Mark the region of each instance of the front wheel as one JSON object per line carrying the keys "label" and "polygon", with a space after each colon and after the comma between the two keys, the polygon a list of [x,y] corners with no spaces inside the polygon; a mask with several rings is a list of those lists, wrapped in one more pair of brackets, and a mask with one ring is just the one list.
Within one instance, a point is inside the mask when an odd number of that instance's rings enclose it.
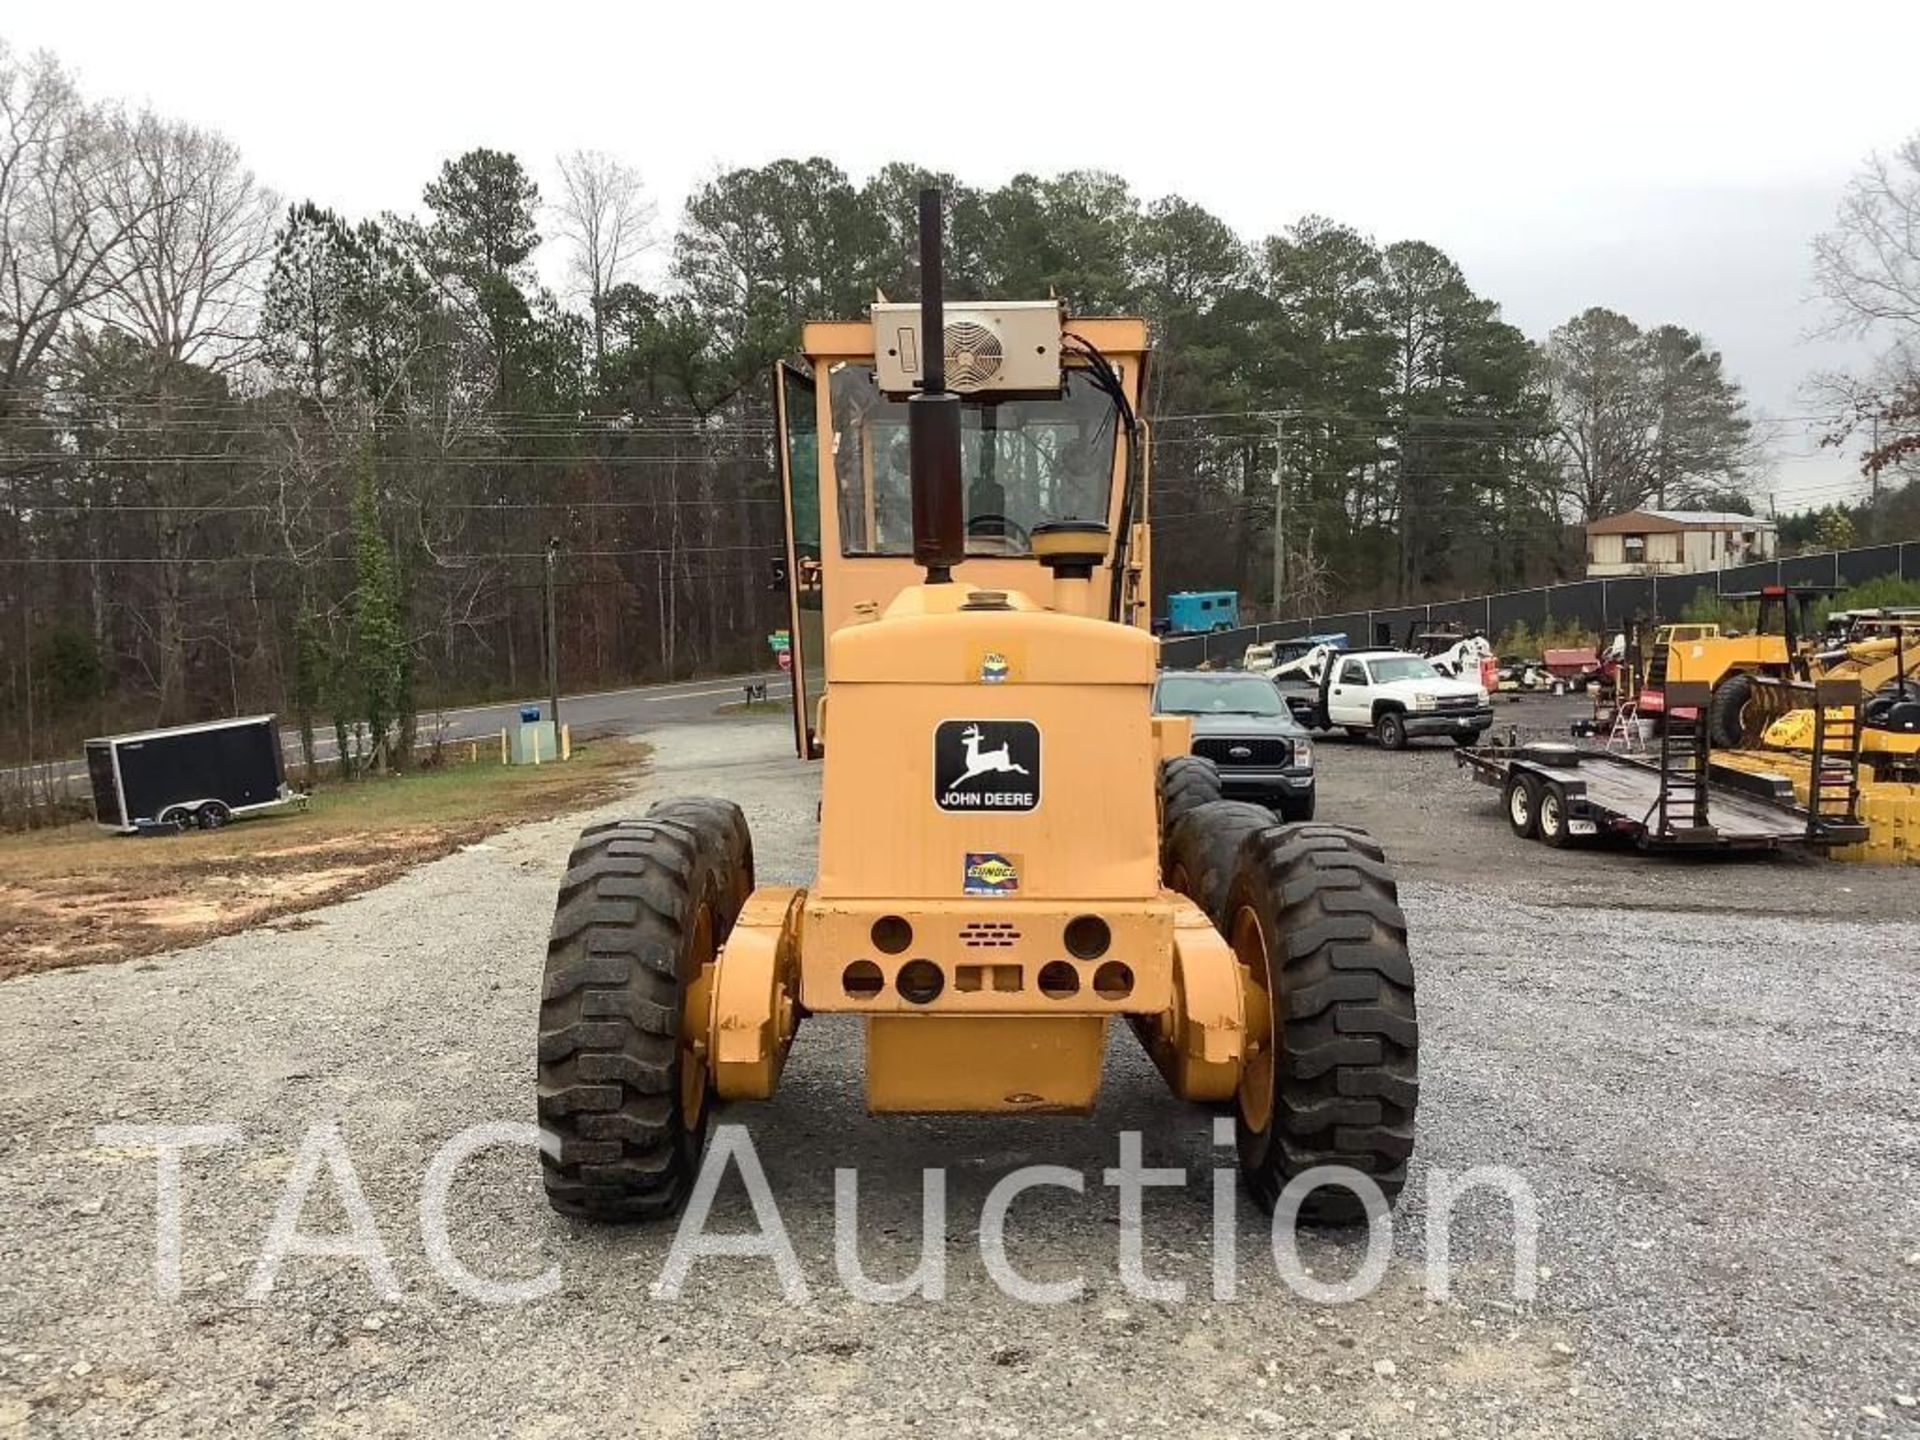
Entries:
{"label": "front wheel", "polygon": [[545,965],[539,1021],[536,1105],[541,1126],[559,1141],[559,1155],[542,1157],[548,1202],[563,1215],[600,1220],[640,1220],[667,1217],[680,1210],[692,1188],[706,1140],[709,1091],[703,1048],[710,969],[738,911],[735,898],[752,888],[750,852],[741,859],[744,822],[731,804],[707,801],[644,820],[597,827],[581,835],[561,887]]}
{"label": "front wheel", "polygon": [[1309,821],[1314,818],[1316,806],[1316,794],[1311,790],[1303,796],[1286,795],[1279,799],[1276,809],[1282,820],[1287,823],[1297,823]]}
{"label": "front wheel", "polygon": [[[1270,1212],[1291,1180],[1317,1167],[1336,1167],[1365,1174],[1390,1204],[1404,1185],[1413,1144],[1418,1085],[1414,979],[1396,887],[1381,850],[1364,832],[1330,825],[1276,827],[1245,841],[1228,894],[1228,936],[1241,972],[1247,1019],[1248,1056],[1235,1102],[1237,1143],[1243,1179],[1257,1203]],[[1304,1197],[1299,1213],[1310,1224],[1349,1224],[1365,1219],[1363,1202],[1346,1187],[1321,1186]]]}
{"label": "front wheel", "polygon": [[218,801],[210,801],[199,807],[194,816],[195,823],[202,831],[212,831],[222,828],[232,820],[232,812],[228,806]]}
{"label": "front wheel", "polygon": [[1375,736],[1381,747],[1388,750],[1402,750],[1406,745],[1408,739],[1404,721],[1398,713],[1390,711],[1378,716],[1375,726]]}
{"label": "front wheel", "polygon": [[1506,780],[1503,791],[1503,806],[1514,834],[1523,839],[1533,838],[1537,832],[1537,820],[1539,796],[1538,786],[1529,776],[1513,772]]}

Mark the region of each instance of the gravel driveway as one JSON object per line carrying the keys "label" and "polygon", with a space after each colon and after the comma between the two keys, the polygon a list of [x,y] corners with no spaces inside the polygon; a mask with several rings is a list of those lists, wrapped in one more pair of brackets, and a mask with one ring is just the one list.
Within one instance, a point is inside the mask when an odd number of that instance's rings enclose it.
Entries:
{"label": "gravel driveway", "polygon": [[[1209,1119],[1172,1101],[1128,1037],[1115,1037],[1101,1109],[1090,1122],[870,1119],[862,1112],[857,1028],[816,1020],[803,1029],[777,1101],[726,1113],[749,1127],[811,1292],[790,1304],[765,1259],[703,1259],[676,1303],[651,1298],[672,1234],[574,1227],[547,1212],[528,1151],[497,1147],[464,1165],[452,1193],[451,1248],[472,1271],[521,1280],[557,1265],[560,1288],[526,1304],[483,1305],[443,1281],[421,1237],[421,1182],[442,1143],[475,1122],[530,1119],[534,996],[553,890],[579,818],[515,829],[349,903],[154,961],[43,975],[0,986],[0,1434],[865,1435],[1471,1437],[1920,1435],[1920,1042],[1920,877],[1818,865],[1665,866],[1612,856],[1586,867],[1513,839],[1443,751],[1399,754],[1323,745],[1323,817],[1365,817],[1403,867],[1425,1022],[1420,1149],[1381,1286],[1354,1304],[1316,1304],[1280,1283],[1258,1214],[1240,1206],[1238,1298],[1212,1300]],[[765,881],[807,878],[818,773],[788,760],[779,720],[665,728],[629,812],[669,792],[726,793],[747,808]],[[266,1299],[245,1296],[304,1135],[335,1121],[398,1285],[384,1301],[358,1260],[288,1254]],[[948,1167],[947,1300],[887,1306],[857,1302],[835,1279],[832,1169],[858,1167],[860,1262],[876,1278],[903,1276],[920,1260],[921,1169]],[[1457,1204],[1450,1299],[1425,1292],[1429,1182],[1479,1166],[1513,1167],[1540,1202],[1534,1300],[1516,1300],[1505,1204],[1480,1191]],[[181,1297],[156,1297],[153,1153],[94,1136],[111,1124],[229,1125],[241,1138],[183,1158]],[[1008,1221],[1010,1258],[1031,1278],[1086,1277],[1080,1297],[1050,1308],[1018,1304],[996,1289],[974,1243],[983,1200],[997,1177],[1031,1162],[1083,1171],[1087,1189],[1029,1191]],[[1146,1269],[1187,1283],[1187,1301],[1139,1300],[1120,1284],[1116,1193],[1099,1183],[1123,1130],[1145,1131],[1147,1163],[1188,1169],[1189,1185],[1146,1194]],[[347,1231],[339,1187],[322,1172],[298,1225],[306,1237]],[[1336,1279],[1361,1263],[1362,1237],[1302,1243],[1313,1278]],[[752,1229],[745,1193],[729,1178],[712,1228]]]}

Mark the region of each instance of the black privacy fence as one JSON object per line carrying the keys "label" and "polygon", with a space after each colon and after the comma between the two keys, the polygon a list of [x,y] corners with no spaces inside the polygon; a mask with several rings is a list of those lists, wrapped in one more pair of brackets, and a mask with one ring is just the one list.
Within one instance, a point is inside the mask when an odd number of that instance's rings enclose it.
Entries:
{"label": "black privacy fence", "polygon": [[1291,639],[1313,634],[1344,633],[1353,645],[1402,643],[1410,627],[1451,624],[1497,637],[1521,624],[1534,631],[1576,625],[1602,634],[1619,630],[1631,619],[1675,619],[1703,590],[1730,597],[1770,585],[1850,587],[1889,576],[1920,582],[1920,543],[1904,543],[1802,555],[1710,572],[1597,579],[1410,606],[1322,614],[1259,624],[1209,634],[1171,637],[1162,641],[1162,665],[1173,668],[1238,663],[1248,645],[1261,640]]}

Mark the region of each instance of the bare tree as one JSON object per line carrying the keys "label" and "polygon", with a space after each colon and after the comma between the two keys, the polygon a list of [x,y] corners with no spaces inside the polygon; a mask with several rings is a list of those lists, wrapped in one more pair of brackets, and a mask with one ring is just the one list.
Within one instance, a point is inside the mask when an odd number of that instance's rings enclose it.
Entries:
{"label": "bare tree", "polygon": [[558,206],[560,236],[570,245],[569,267],[590,308],[596,361],[605,360],[605,301],[609,293],[626,278],[636,258],[654,243],[653,228],[657,207],[645,198],[638,172],[606,153],[582,149],[558,158],[563,194]]}
{"label": "bare tree", "polygon": [[87,105],[53,57],[39,54],[21,63],[0,40],[0,421],[34,380],[69,318],[99,299],[112,284],[114,262],[127,243],[130,225],[149,216],[144,206],[109,215],[100,207],[106,178],[117,157],[117,137],[107,118]]}
{"label": "bare tree", "polygon": [[1920,136],[1919,132],[1899,145],[1891,156],[1874,155],[1849,185],[1833,228],[1814,242],[1815,285],[1829,308],[1824,334],[1878,341],[1883,347],[1865,375],[1826,374],[1815,378],[1814,388],[1844,416],[1836,441],[1857,426],[1872,424],[1875,443],[1863,466],[1870,475],[1920,459]]}
{"label": "bare tree", "polygon": [[148,342],[157,357],[217,369],[231,368],[247,355],[255,330],[254,320],[278,211],[278,199],[258,182],[230,141],[216,134],[144,114],[126,127],[121,157],[105,193],[105,210],[128,237],[101,315]]}

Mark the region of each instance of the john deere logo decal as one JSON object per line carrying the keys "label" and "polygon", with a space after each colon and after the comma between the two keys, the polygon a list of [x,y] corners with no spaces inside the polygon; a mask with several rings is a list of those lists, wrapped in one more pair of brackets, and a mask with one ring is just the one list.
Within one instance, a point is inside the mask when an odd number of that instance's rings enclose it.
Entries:
{"label": "john deere logo decal", "polygon": [[950,812],[994,811],[1029,812],[1039,807],[1041,792],[1040,734],[1036,723],[1024,720],[946,720],[938,723],[934,738],[934,798],[938,809]]}
{"label": "john deere logo decal", "polygon": [[967,852],[965,859],[963,890],[966,895],[1005,895],[1017,893],[1019,888],[1019,878],[1017,858],[994,852]]}
{"label": "john deere logo decal", "polygon": [[989,651],[983,657],[980,670],[981,683],[992,684],[1004,683],[1009,677],[1010,667],[1006,656],[999,652]]}

